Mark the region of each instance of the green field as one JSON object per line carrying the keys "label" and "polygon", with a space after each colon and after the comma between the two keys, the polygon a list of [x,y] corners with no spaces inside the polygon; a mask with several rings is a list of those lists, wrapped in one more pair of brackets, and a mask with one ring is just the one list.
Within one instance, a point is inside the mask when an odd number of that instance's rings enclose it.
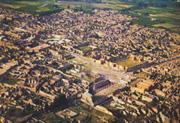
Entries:
{"label": "green field", "polygon": [[84,52],[84,51],[88,51],[92,49],[91,47],[87,46],[80,46],[82,47],[77,47],[77,49],[78,49]]}
{"label": "green field", "polygon": [[138,62],[134,62],[129,59],[125,59],[125,60],[115,62],[119,65],[129,67],[135,66],[141,64]]}
{"label": "green field", "polygon": [[163,28],[169,31],[174,32],[178,32],[178,30],[174,30],[174,28],[180,28],[180,13],[177,12],[180,10],[180,9],[166,8],[168,9],[157,8],[147,7],[149,8],[140,9],[133,11],[139,14],[140,19],[136,20],[133,20],[134,23],[138,23],[138,24],[147,26],[148,27],[158,27]]}
{"label": "green field", "polygon": [[175,6],[176,2],[169,1],[165,0],[151,0],[153,1],[147,0],[141,0],[145,2],[141,5],[137,4],[139,3],[134,4],[134,7],[133,7],[120,11],[120,13],[127,14],[131,16],[134,16],[140,18],[136,20],[133,20],[132,22],[137,24],[146,26],[151,28],[152,27],[156,27],[165,29],[168,31],[173,32],[180,33],[180,7]]}
{"label": "green field", "polygon": [[138,75],[136,76],[140,77],[144,77],[150,74],[146,73],[147,72],[140,72],[136,74]]}
{"label": "green field", "polygon": [[47,123],[52,123],[50,122],[57,123],[66,123],[69,121],[66,119],[64,119],[58,116],[54,113],[42,113],[44,114],[36,115],[35,118],[38,118],[36,119],[41,120]]}
{"label": "green field", "polygon": [[34,14],[46,14],[61,11],[59,10],[65,9],[61,6],[59,6],[54,4],[54,0],[7,0],[3,1],[5,0],[0,0],[0,7],[11,9],[27,13]]}
{"label": "green field", "polygon": [[87,7],[87,6],[91,8],[97,8],[104,9],[108,9],[121,10],[125,8],[129,8],[133,6],[134,5],[130,5],[128,4],[123,2],[115,1],[102,0],[102,3],[96,3],[80,2],[76,2],[72,0],[73,1],[57,1],[56,5],[57,3],[57,5],[66,6],[70,5],[70,9],[71,7],[72,9],[80,7],[80,6]]}
{"label": "green field", "polygon": [[111,1],[105,1],[101,3],[96,3],[80,2],[68,1],[49,0],[0,0],[0,7],[11,9],[28,13],[33,14],[47,14],[60,11],[68,7],[68,5],[71,9],[78,10],[82,10],[86,12],[94,8],[106,9],[110,9],[121,10],[125,8],[129,8],[133,6],[132,5],[124,4],[123,2]]}

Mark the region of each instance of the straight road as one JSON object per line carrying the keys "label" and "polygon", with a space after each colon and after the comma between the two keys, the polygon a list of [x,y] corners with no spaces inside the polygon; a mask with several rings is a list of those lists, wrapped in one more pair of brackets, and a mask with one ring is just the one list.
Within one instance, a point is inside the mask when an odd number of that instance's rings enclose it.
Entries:
{"label": "straight road", "polygon": [[78,55],[71,53],[74,57],[75,55],[75,58],[79,60],[85,64],[90,68],[91,68],[91,71],[95,73],[99,74],[106,79],[108,79],[113,82],[118,82],[122,79],[127,80],[125,79],[131,78],[135,78],[128,73],[122,71],[116,68],[108,67],[110,66],[101,65],[97,63],[95,63],[94,64],[93,59]]}

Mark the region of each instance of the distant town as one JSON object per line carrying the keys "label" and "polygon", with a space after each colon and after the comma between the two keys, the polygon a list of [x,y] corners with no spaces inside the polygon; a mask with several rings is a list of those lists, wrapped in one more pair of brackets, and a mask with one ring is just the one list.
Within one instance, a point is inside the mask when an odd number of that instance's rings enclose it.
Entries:
{"label": "distant town", "polygon": [[170,33],[164,29],[156,28],[150,28],[132,23],[131,21],[138,18],[123,14],[115,10],[105,10],[95,9],[91,12],[95,14],[89,14],[82,11],[75,11],[71,9],[64,9],[63,11],[48,15],[33,15],[8,9],[0,8],[0,122],[5,123],[87,123],[142,123],[178,123],[180,120],[180,35],[176,33]]}

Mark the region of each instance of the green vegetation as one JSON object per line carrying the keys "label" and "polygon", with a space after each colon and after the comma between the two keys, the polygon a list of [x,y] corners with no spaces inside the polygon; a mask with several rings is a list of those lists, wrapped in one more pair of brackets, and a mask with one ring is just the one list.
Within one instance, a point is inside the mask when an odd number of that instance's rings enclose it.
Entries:
{"label": "green vegetation", "polygon": [[134,6],[132,5],[126,4],[122,2],[116,1],[101,0],[103,1],[101,2],[95,2],[92,0],[84,1],[82,2],[74,0],[70,0],[66,1],[58,1],[57,4],[63,6],[67,6],[65,7],[69,6],[72,9],[83,11],[87,13],[88,11],[90,12],[89,10],[96,8],[105,9],[105,10],[109,9],[120,10]]}
{"label": "green vegetation", "polygon": [[69,108],[71,110],[77,113],[80,113],[79,116],[75,117],[75,119],[80,120],[85,119],[84,123],[85,122],[92,123],[98,123],[102,122],[103,117],[105,118],[103,119],[109,122],[113,121],[113,120],[115,117],[99,111],[90,106],[86,104],[81,104],[77,106],[73,106]]}
{"label": "green vegetation", "polygon": [[[93,14],[95,14],[90,10],[93,9],[98,8],[106,10],[110,9],[117,10],[121,13],[124,14],[129,14],[127,15],[138,17],[139,19],[132,20],[132,22],[137,24],[142,25],[149,27],[156,27],[165,29],[168,31],[173,32],[180,33],[180,3],[176,2],[172,0],[84,0],[69,0],[65,1],[55,0],[0,0],[0,7],[7,8],[32,14],[36,14],[45,15],[61,11],[66,8],[74,9],[76,11],[82,11],[86,13]],[[100,25],[93,25],[96,26],[102,26]]]}
{"label": "green vegetation", "polygon": [[49,14],[55,12],[61,11],[63,8],[60,6],[54,4],[54,0],[47,0],[49,1],[45,0],[0,0],[0,7],[13,9],[14,10],[20,11],[32,14],[40,14],[44,15],[45,14]]}
{"label": "green vegetation", "polygon": [[92,15],[95,13],[91,11],[92,8],[93,7],[87,4],[86,6],[86,3],[83,7],[82,4],[76,5],[72,5],[70,1],[71,6],[70,7],[70,8],[75,10],[76,11],[83,11],[85,13]]}
{"label": "green vegetation", "polygon": [[36,115],[33,116],[39,120],[41,120],[47,123],[53,123],[51,122],[56,123],[66,123],[69,121],[67,120],[66,120],[58,116],[54,113],[44,113]]}
{"label": "green vegetation", "polygon": [[[66,103],[67,99],[66,100],[65,95],[60,93],[61,94],[57,95],[59,96],[54,99],[54,103],[52,104],[51,105],[49,108],[52,109],[58,108],[57,107],[62,105]],[[48,108],[47,107],[47,109],[48,109]]]}
{"label": "green vegetation", "polygon": [[[128,5],[118,2],[116,3],[120,3],[117,6],[115,1],[114,3],[109,2],[111,1],[103,1],[103,3],[101,3],[101,0],[96,0],[86,1],[81,2],[81,0],[70,0],[66,1],[52,0],[0,0],[0,7],[13,9],[14,10],[20,11],[32,14],[38,14],[42,15],[49,14],[56,12],[58,12],[66,8],[74,9],[76,11],[82,11],[86,13],[93,14],[95,13],[91,12],[91,9],[95,8],[108,9],[122,10],[122,9],[131,7],[133,5]],[[93,3],[90,2],[94,1],[93,2]],[[107,4],[105,3],[107,2]]]}
{"label": "green vegetation", "polygon": [[7,114],[10,116],[20,117],[25,116],[23,114],[25,113],[20,109],[11,108],[9,109]]}
{"label": "green vegetation", "polygon": [[84,51],[88,51],[91,50],[91,46],[90,48],[87,44],[86,46],[81,46],[76,48],[78,49],[84,52]]}
{"label": "green vegetation", "polygon": [[159,55],[163,58],[167,58],[167,55]]}
{"label": "green vegetation", "polygon": [[125,59],[125,60],[115,62],[118,64],[123,66],[130,67],[134,66],[139,65],[139,62],[134,62],[129,59]]}
{"label": "green vegetation", "polygon": [[162,96],[158,96],[159,100],[164,101],[165,99],[166,98]]}
{"label": "green vegetation", "polygon": [[8,113],[8,117],[9,116],[22,117],[26,115],[28,115],[32,113],[32,110],[26,110],[18,109],[14,107],[10,107],[12,108],[8,109],[7,113],[8,111],[7,115]]}
{"label": "green vegetation", "polygon": [[150,108],[156,106],[156,102],[154,101],[152,101],[148,103],[147,107]]}
{"label": "green vegetation", "polygon": [[96,24],[91,24],[91,26],[95,26],[102,27],[104,26]]}
{"label": "green vegetation", "polygon": [[146,73],[147,72],[140,72],[136,74],[138,75],[136,76],[140,77],[144,77],[150,74]]}
{"label": "green vegetation", "polygon": [[165,0],[136,0],[129,2],[131,1],[125,0],[120,0],[118,1],[123,1],[127,3],[133,4],[134,6],[130,8],[123,9],[120,13],[127,14],[131,16],[134,16],[140,18],[136,20],[132,20],[132,22],[137,24],[142,25],[149,27],[156,27],[166,29],[167,31],[180,33],[180,29],[179,31],[180,25],[180,15],[179,10],[180,10],[178,6],[179,6],[179,3],[173,1]]}

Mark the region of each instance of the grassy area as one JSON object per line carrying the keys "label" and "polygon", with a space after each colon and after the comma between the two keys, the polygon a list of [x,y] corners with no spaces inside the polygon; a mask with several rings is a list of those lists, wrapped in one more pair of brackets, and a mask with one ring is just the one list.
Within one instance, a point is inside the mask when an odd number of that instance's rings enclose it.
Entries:
{"label": "grassy area", "polygon": [[63,8],[63,7],[56,5],[55,5],[53,0],[37,0],[39,1],[35,0],[28,1],[24,0],[20,1],[20,0],[19,1],[15,0],[9,0],[3,1],[5,0],[0,0],[0,7],[11,9],[24,12],[26,13],[35,14],[46,14],[62,10]]}
{"label": "grassy area", "polygon": [[27,110],[17,109],[13,107],[11,107],[7,112],[8,117],[9,116],[22,117],[26,115],[28,115],[32,113],[34,111],[32,110]]}
{"label": "grassy area", "polygon": [[107,9],[120,10],[124,9],[126,7],[121,6],[123,5],[119,6],[117,3],[117,5],[115,4],[111,4],[103,3],[105,4],[101,3],[96,3],[92,4],[93,7],[103,9]]}
{"label": "grassy area", "polygon": [[149,75],[148,73],[144,72],[140,72],[136,75],[139,77],[143,77]]}
{"label": "grassy area", "polygon": [[174,32],[180,32],[180,28],[178,27],[176,28],[175,28],[170,29]]}
{"label": "grassy area", "polygon": [[7,114],[10,116],[20,117],[25,116],[23,114],[24,112],[20,109],[10,108],[12,109],[9,109]]}
{"label": "grassy area", "polygon": [[91,26],[95,26],[102,27],[104,26],[96,24],[91,24]]}
{"label": "grassy area", "polygon": [[86,45],[86,46],[77,47],[77,49],[78,49],[84,52],[84,51],[88,51],[92,49],[92,48]]}
{"label": "grassy area", "polygon": [[53,123],[51,122],[56,123],[66,123],[69,121],[67,120],[62,118],[53,113],[44,113],[40,115],[39,115],[36,117],[34,118],[38,118],[36,119],[41,120],[47,123]]}
{"label": "grassy area", "polygon": [[169,28],[173,28],[177,26],[178,25],[174,25],[169,23],[163,23],[161,24],[155,24],[152,26],[156,27],[160,27]]}
{"label": "grassy area", "polygon": [[[143,14],[147,13],[147,16],[150,18],[156,18],[156,19],[165,23],[166,22],[174,24],[179,24],[179,21],[176,20],[180,20],[180,16],[178,15],[180,15],[179,11],[180,9],[175,8],[171,8],[171,7],[164,9],[166,8],[154,7],[146,7],[148,8],[138,9],[137,8],[136,12],[139,12]],[[169,21],[170,20],[172,21]]]}
{"label": "grassy area", "polygon": [[20,1],[14,0],[0,0],[0,7],[12,9],[19,11],[20,11],[32,14],[47,14],[60,11],[63,9],[67,8],[68,6],[72,9],[77,10],[82,10],[87,13],[93,8],[109,9],[122,10],[122,9],[131,7],[133,5],[129,5],[119,2],[117,3],[119,4],[114,4],[118,2],[111,3],[114,1],[108,1],[104,3],[90,3],[84,2],[66,1],[59,1],[55,2],[54,0],[18,0]]}
{"label": "grassy area", "polygon": [[94,109],[94,108],[86,104],[81,104],[77,106],[73,106],[69,108],[71,110],[77,112],[75,113],[79,113],[79,116],[78,116],[74,118],[80,120],[85,118],[87,119],[83,122],[94,123],[102,123],[102,120],[101,121],[100,118],[102,119],[102,117],[104,117],[104,121],[105,120],[109,122],[111,122],[115,117],[104,113]]}
{"label": "grassy area", "polygon": [[24,5],[12,5],[4,3],[0,3],[0,6],[10,8],[14,9],[18,9],[22,7],[24,7]]}
{"label": "grassy area", "polygon": [[119,65],[129,67],[135,66],[141,63],[137,62],[135,62],[129,59],[125,59],[125,60],[115,62]]}
{"label": "grassy area", "polygon": [[80,2],[76,2],[72,0],[73,1],[59,1],[58,0],[57,5],[60,5],[65,6],[70,5],[70,8],[75,9],[73,8],[78,7],[82,5],[83,7],[87,7],[87,6],[91,8],[95,8],[106,9],[110,9],[121,10],[125,8],[129,8],[133,6],[134,5],[125,4],[127,3],[117,1],[113,1],[103,0],[102,3],[96,3]]}
{"label": "grassy area", "polygon": [[125,4],[121,5],[117,5],[124,8],[130,8],[134,6],[132,5],[128,5]]}
{"label": "grassy area", "polygon": [[131,8],[121,12],[129,15],[138,17],[139,19],[131,21],[134,23],[138,23],[136,24],[143,25],[149,27],[156,27],[166,29],[167,31],[180,33],[179,31],[180,25],[180,17],[179,8],[168,7],[164,8],[160,7],[156,7],[148,6],[150,7],[140,8]]}

